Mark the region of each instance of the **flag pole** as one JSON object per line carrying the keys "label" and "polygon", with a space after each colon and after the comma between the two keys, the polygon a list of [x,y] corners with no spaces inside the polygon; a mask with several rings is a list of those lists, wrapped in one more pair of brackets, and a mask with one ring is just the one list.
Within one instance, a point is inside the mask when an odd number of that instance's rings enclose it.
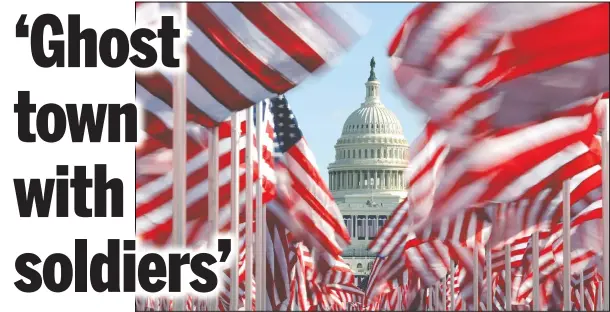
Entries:
{"label": "flag pole", "polygon": [[441,311],[445,311],[447,310],[446,306],[447,302],[446,303],[447,296],[446,281],[446,277],[445,277],[441,279],[441,302],[442,308],[441,306]]}
{"label": "flag pole", "polygon": [[539,232],[535,231],[532,235],[532,257],[533,279],[533,310],[536,311],[540,310],[540,297],[539,289],[540,285],[539,266]]}
{"label": "flag pole", "polygon": [[256,110],[256,125],[257,159],[257,172],[258,176],[256,180],[256,219],[255,246],[256,257],[255,261],[256,265],[256,286],[255,290],[256,308],[257,311],[265,311],[265,306],[266,296],[265,292],[266,288],[264,276],[266,276],[266,251],[264,248],[265,234],[264,221],[265,217],[262,196],[263,190],[261,170],[261,164],[263,160],[262,149],[262,144],[261,140],[263,131],[262,130],[262,115],[264,106],[262,102],[260,102]]}
{"label": "flag pole", "polygon": [[253,111],[252,107],[247,108],[246,127],[246,238],[245,278],[246,287],[245,302],[245,311],[252,309],[252,282],[253,278],[252,263],[253,259],[252,255],[253,251],[252,245],[253,237],[253,175],[253,165],[252,167],[253,159],[252,151],[253,139],[253,119]]}
{"label": "flag pole", "polygon": [[231,278],[230,293],[230,310],[237,311],[239,307],[238,305],[239,297],[239,269],[238,271],[240,253],[239,248],[239,168],[240,170],[239,161],[240,156],[239,147],[239,138],[241,133],[240,116],[240,112],[234,112],[231,117],[231,224],[232,247],[234,259],[230,269]]}
{"label": "flag pole", "polygon": [[478,280],[479,261],[478,246],[478,245],[475,238],[475,241],[473,251],[473,259],[474,263],[473,268],[473,301],[474,309],[478,310],[479,304]]}
{"label": "flag pole", "polygon": [[570,270],[570,258],[571,254],[570,233],[571,216],[570,215],[570,179],[563,181],[563,252],[563,282],[564,310],[571,310],[570,281],[571,277]]}
{"label": "flag pole", "polygon": [[[218,181],[219,170],[218,165],[218,156],[219,134],[218,127],[215,127],[209,130],[209,147],[208,151],[209,155],[208,168],[208,183],[209,187],[208,198],[208,215],[210,230],[209,240],[214,240],[217,238],[218,230],[218,211],[219,205],[218,198],[219,196]],[[209,310],[213,311],[218,310],[218,299],[215,295],[209,298]]]}
{"label": "flag pole", "polygon": [[434,309],[439,311],[441,310],[440,307],[441,303],[440,301],[441,299],[438,294],[439,290],[439,286],[437,282],[435,285],[434,283]]}
{"label": "flag pole", "polygon": [[455,262],[452,260],[450,260],[450,296],[451,294],[450,301],[450,307],[451,311],[455,311],[455,299],[454,301],[455,295]]}
{"label": "flag pole", "polygon": [[585,280],[584,271],[580,271],[580,311],[586,311],[585,306]]}
{"label": "flag pole", "polygon": [[[604,233],[603,248],[603,255],[602,259],[603,265],[603,282],[606,283],[610,280],[610,239],[610,226],[609,215],[610,211],[609,204],[609,165],[609,133],[608,135],[609,127],[609,115],[610,108],[606,107],[603,111],[604,112],[602,128],[602,173],[602,184],[603,194],[602,198],[603,216],[603,229]],[[610,287],[606,287],[609,285],[604,285],[603,290],[603,306],[606,311],[610,310]]]}
{"label": "flag pole", "polygon": [[512,307],[512,293],[511,268],[511,244],[505,244],[505,273],[505,307],[506,311],[510,311]]}
{"label": "flag pole", "polygon": [[485,258],[486,262],[485,264],[486,276],[485,274],[486,282],[486,310],[488,311],[492,311],[492,276],[492,269],[491,264],[492,266],[491,257],[491,246],[489,242],[487,243],[485,250]]}
{"label": "flag pole", "polygon": [[[183,64],[185,70],[181,70],[174,76],[174,80],[172,86],[173,125],[174,129],[173,134],[172,158],[173,166],[173,179],[172,240],[174,248],[182,248],[186,247],[186,159],[187,155],[186,146],[186,79],[186,64]],[[182,33],[187,30],[187,16],[186,12],[187,8],[186,3],[178,4],[179,16],[179,21],[181,24]],[[178,310],[185,310],[185,304],[184,299],[181,295],[174,298],[174,307]],[[186,43],[181,46],[183,50],[182,56],[186,56]],[[182,57],[182,62],[186,62],[186,58]]]}

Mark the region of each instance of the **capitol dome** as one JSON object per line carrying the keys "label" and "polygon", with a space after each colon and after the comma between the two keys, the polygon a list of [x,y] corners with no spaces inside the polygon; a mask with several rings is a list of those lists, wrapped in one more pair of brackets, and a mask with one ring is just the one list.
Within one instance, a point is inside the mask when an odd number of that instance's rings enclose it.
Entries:
{"label": "capitol dome", "polygon": [[396,115],[382,104],[380,103],[368,103],[364,102],[362,106],[351,114],[347,119],[343,127],[342,136],[373,134],[385,134],[403,136],[402,127]]}
{"label": "capitol dome", "polygon": [[403,130],[400,122],[396,115],[381,102],[379,90],[380,84],[375,75],[374,69],[375,63],[372,58],[369,78],[365,84],[365,99],[355,111],[350,114],[343,126],[341,136],[335,145],[336,154],[334,162],[329,165],[329,183],[331,191],[338,202],[345,202],[347,197],[360,198],[373,196],[380,201],[385,198],[392,203],[405,197],[406,184],[404,180],[404,172],[408,165],[408,144],[403,134]]}

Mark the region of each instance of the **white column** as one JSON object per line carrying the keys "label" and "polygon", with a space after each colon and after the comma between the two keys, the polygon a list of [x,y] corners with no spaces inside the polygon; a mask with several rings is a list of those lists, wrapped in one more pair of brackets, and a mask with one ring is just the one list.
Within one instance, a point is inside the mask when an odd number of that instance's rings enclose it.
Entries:
{"label": "white column", "polygon": [[380,188],[379,185],[379,172],[380,171],[376,170],[374,172],[375,189],[379,189]]}
{"label": "white column", "polygon": [[386,185],[386,189],[390,189],[390,175],[389,171],[385,171]]}
{"label": "white column", "polygon": [[343,189],[341,182],[343,182],[342,175],[343,177],[343,172],[339,171],[338,173],[337,171],[337,189],[339,190]]}
{"label": "white column", "polygon": [[401,171],[398,172],[398,176],[399,182],[398,180],[399,187],[402,191],[403,187],[402,171],[401,173]]}

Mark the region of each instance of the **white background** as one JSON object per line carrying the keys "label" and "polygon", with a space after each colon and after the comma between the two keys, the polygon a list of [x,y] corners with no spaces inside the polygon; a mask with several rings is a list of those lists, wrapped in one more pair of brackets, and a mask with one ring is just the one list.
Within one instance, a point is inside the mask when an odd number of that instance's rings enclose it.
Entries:
{"label": "white background", "polygon": [[[30,90],[32,102],[40,105],[51,102],[63,105],[67,103],[91,103],[95,105],[99,103],[126,103],[134,101],[134,70],[130,63],[121,68],[115,69],[105,67],[98,58],[100,68],[40,68],[31,59],[29,38],[15,38],[15,26],[22,12],[28,14],[27,23],[31,27],[36,17],[45,13],[53,13],[61,19],[67,34],[67,14],[81,14],[81,28],[95,28],[99,39],[103,30],[119,27],[129,35],[134,27],[134,1],[36,1],[9,1],[2,7],[0,22],[0,60],[3,73],[0,85],[0,133],[2,145],[0,149],[0,196],[2,203],[0,210],[0,229],[2,236],[2,248],[0,252],[0,295],[3,311],[37,311],[44,309],[55,311],[134,311],[134,293],[101,293],[91,292],[90,284],[88,293],[74,293],[74,283],[65,293],[53,294],[44,287],[36,293],[28,294],[20,292],[13,284],[21,278],[14,268],[15,259],[22,253],[34,252],[43,259],[56,251],[74,257],[74,238],[87,238],[89,246],[88,255],[89,259],[97,252],[107,253],[107,238],[134,239],[134,145],[130,143],[72,143],[68,132],[61,142],[53,143],[39,142],[33,143],[23,143],[17,137],[17,117],[13,110],[18,90]],[[12,178],[55,178],[57,164],[78,165],[87,165],[89,177],[93,178],[93,167],[95,163],[108,165],[108,177],[120,178],[124,184],[124,218],[79,218],[73,215],[68,218],[19,218]],[[87,193],[89,206],[93,205],[93,190]],[[54,216],[55,206],[54,202],[50,211]],[[35,129],[35,122],[33,117],[31,130]],[[55,38],[64,39],[68,36],[63,35]],[[42,272],[42,263],[36,268]],[[107,128],[104,135],[107,139]]]}

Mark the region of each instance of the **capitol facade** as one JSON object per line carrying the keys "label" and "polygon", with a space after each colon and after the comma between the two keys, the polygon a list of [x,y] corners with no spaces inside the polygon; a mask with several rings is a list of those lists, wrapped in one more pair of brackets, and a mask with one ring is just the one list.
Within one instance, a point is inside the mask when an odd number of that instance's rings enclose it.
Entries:
{"label": "capitol facade", "polygon": [[328,165],[330,189],[342,213],[345,225],[352,239],[352,244],[344,250],[343,258],[356,273],[359,285],[368,276],[376,255],[368,251],[368,245],[389,217],[391,213],[407,195],[405,173],[408,166],[408,156],[409,146],[403,134],[402,126],[395,114],[383,105],[379,96],[380,84],[374,73],[375,62],[372,58],[369,78],[365,84],[366,94],[364,101],[345,121],[340,138],[335,145],[335,161]]}

